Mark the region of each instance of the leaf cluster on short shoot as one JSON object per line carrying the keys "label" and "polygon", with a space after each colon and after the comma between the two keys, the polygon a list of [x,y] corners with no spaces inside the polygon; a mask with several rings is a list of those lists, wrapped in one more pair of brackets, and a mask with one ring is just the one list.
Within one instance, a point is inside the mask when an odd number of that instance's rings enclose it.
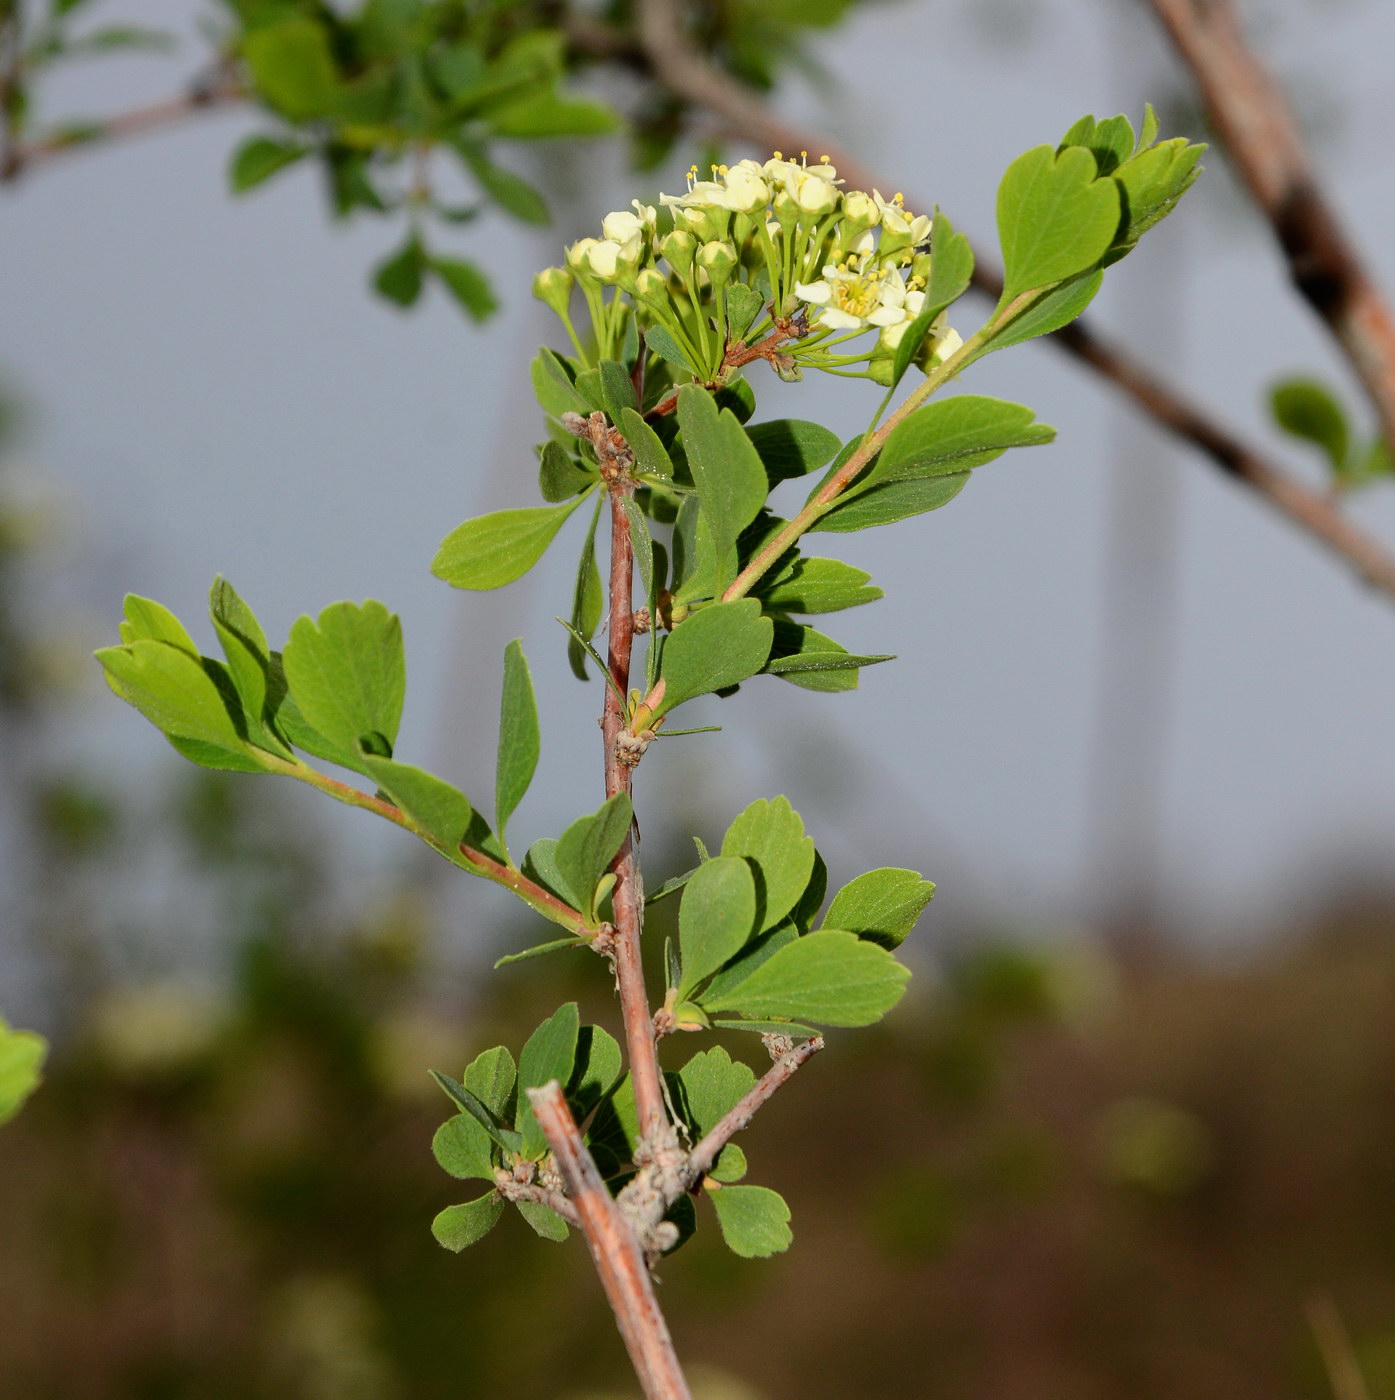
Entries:
{"label": "leaf cluster on short shoot", "polygon": [[[1006,289],[985,323],[962,337],[947,320],[973,273],[970,246],[943,214],[911,215],[896,197],[845,189],[829,163],[781,157],[717,167],[674,197],[616,213],[538,279],[536,292],[563,319],[568,349],[541,349],[530,372],[547,431],[537,454],[539,503],[467,520],[443,540],[432,570],[456,588],[494,590],[524,575],[585,505],[575,586],[561,634],[578,678],[596,665],[620,723],[606,771],[632,773],[652,741],[679,733],[668,722],[688,702],[772,677],[810,692],[851,691],[864,667],[893,659],[859,652],[824,632],[822,619],[883,597],[864,569],[805,551],[806,538],[880,527],[948,505],[982,465],[1055,436],[1027,407],[970,392],[932,399],[980,357],[1066,325],[1093,298],[1106,269],[1174,206],[1198,172],[1199,146],[1159,140],[1151,108],[1138,135],[1124,117],[1077,122],[1061,143],[1028,151],[1002,177],[997,210]],[[521,643],[506,648],[493,821],[456,786],[395,754],[406,684],[400,625],[382,603],[337,603],[296,623],[278,652],[230,585],[214,584],[210,615],[224,658],[202,657],[184,626],[157,602],[128,598],[120,643],[99,653],[110,683],[195,763],[291,776],[406,828],[460,868],[506,886],[565,934],[507,957],[506,963],[575,946],[614,956],[618,899],[634,817],[628,777],[558,835],[537,837],[516,861],[506,831],[538,768],[541,730]],[[677,937],[664,952],[665,995],[643,1012],[655,1037],[745,1032],[762,1037],[779,1067],[825,1031],[872,1024],[897,1004],[910,972],[896,955],[934,891],[916,871],[887,867],[857,875],[827,899],[828,873],[798,813],[780,796],[753,800],[695,865],[650,888],[649,905],[677,900]],[[542,1023],[517,1054],[494,1046],[441,1085],[457,1110],[436,1135],[435,1156],[452,1176],[485,1182],[483,1194],[438,1216],[436,1237],[455,1250],[480,1239],[512,1201],[540,1236],[560,1240],[574,1216],[527,1092],[556,1081],[609,1190],[624,1203],[651,1156],[637,1117],[635,1068],[616,1038],[568,1004]],[[672,1250],[696,1228],[695,1198],[710,1197],[725,1242],[741,1256],[769,1255],[790,1244],[789,1211],[774,1190],[745,1183],[746,1155],[730,1140],[763,1080],[719,1044],[704,1047],[663,1079],[680,1158],[660,1196],[666,1230],[648,1238]],[[817,421],[755,418],[759,364],[790,380],[824,372],[868,378],[885,392],[866,429],[846,441]],[[597,530],[607,503],[624,586],[631,559],[643,600],[622,631],[627,653],[637,635],[645,651],[626,694],[594,644],[608,597],[597,563]],[[366,778],[367,790],[322,773],[313,758]],[[803,502],[772,503],[810,480]]]}

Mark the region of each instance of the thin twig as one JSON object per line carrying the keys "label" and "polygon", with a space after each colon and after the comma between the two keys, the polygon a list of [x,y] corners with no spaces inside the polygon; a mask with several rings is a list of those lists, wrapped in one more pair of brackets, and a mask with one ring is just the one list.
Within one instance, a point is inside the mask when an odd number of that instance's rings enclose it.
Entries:
{"label": "thin twig", "polygon": [[576,1207],[569,1198],[557,1191],[537,1184],[515,1181],[508,1174],[507,1169],[500,1169],[496,1189],[499,1195],[512,1202],[537,1204],[545,1206],[553,1211],[575,1228],[582,1228],[581,1217]]}
{"label": "thin twig", "polygon": [[182,94],[120,113],[81,127],[76,134],[61,132],[10,147],[0,167],[0,181],[12,181],[30,169],[98,142],[122,139],[178,125],[192,117],[242,100],[246,95],[245,87],[222,71],[195,82]]}
{"label": "thin twig", "polygon": [[526,1091],[571,1201],[640,1383],[648,1400],[692,1400],[654,1290],[641,1243],[607,1189],[579,1133],[559,1084],[555,1081]]}
{"label": "thin twig", "polygon": [[[1364,581],[1395,598],[1395,556],[1377,539],[1355,525],[1323,495],[1305,486],[1264,454],[1244,444],[1228,427],[1120,348],[1094,331],[1086,320],[1078,320],[1049,338],[1059,347],[1091,367],[1133,401],[1136,406],[1195,447],[1229,475],[1255,491],[1289,519],[1351,565]],[[709,63],[687,39],[678,0],[639,0],[638,18],[641,40],[654,75],[680,97],[708,108],[742,139],[758,147],[827,153],[850,184],[863,188],[895,188],[833,144],[784,120],[748,89]],[[1001,275],[981,255],[976,257],[974,286],[993,299],[1001,292]]]}
{"label": "thin twig", "polygon": [[688,1158],[688,1183],[690,1187],[709,1171],[725,1146],[736,1134],[746,1129],[758,1111],[807,1061],[824,1048],[822,1036],[815,1036],[797,1044],[780,1056],[766,1073],[693,1148]]}
{"label": "thin twig", "polygon": [[1318,183],[1315,170],[1285,93],[1245,41],[1236,9],[1228,0],[1149,0],[1199,87],[1211,124],[1229,158],[1271,226],[1285,254],[1294,285],[1328,327],[1363,384],[1388,442],[1395,446],[1395,317]]}

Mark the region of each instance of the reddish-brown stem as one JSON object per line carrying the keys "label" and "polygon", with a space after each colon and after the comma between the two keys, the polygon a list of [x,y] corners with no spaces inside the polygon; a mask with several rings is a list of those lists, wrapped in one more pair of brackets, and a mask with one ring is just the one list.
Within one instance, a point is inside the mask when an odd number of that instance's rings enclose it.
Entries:
{"label": "reddish-brown stem", "polygon": [[690,1187],[711,1169],[722,1150],[735,1135],[747,1128],[757,1112],[807,1061],[824,1048],[822,1036],[815,1036],[797,1044],[780,1056],[766,1073],[693,1148],[687,1160],[686,1184]]}
{"label": "reddish-brown stem", "polygon": [[[616,878],[612,894],[615,928],[613,954],[641,1141],[650,1148],[665,1142],[671,1131],[664,1103],[657,1048],[642,968],[641,937],[643,910],[631,830],[610,867]],[[627,476],[609,454],[607,441],[597,441],[602,462],[606,464],[611,515],[608,663],[612,685],[606,687],[602,723],[606,798],[630,791],[633,768],[621,761],[618,742],[627,720],[622,699],[628,692],[634,633],[633,600],[633,552],[624,505],[630,486]]]}
{"label": "reddish-brown stem", "polygon": [[606,1187],[578,1131],[558,1082],[527,1090],[538,1123],[550,1147],[557,1168],[575,1209],[586,1242],[639,1380],[648,1400],[692,1400],[653,1287],[641,1242]]}
{"label": "reddish-brown stem", "polygon": [[1294,285],[1330,330],[1362,382],[1390,443],[1395,444],[1395,317],[1322,190],[1285,94],[1246,42],[1234,6],[1227,0],[1151,0],[1152,7],[1196,80],[1210,121],[1230,160],[1270,224],[1286,256]]}

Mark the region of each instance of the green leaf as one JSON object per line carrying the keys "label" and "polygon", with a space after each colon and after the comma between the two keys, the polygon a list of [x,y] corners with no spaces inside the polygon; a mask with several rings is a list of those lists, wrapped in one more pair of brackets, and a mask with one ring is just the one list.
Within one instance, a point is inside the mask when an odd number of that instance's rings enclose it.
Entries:
{"label": "green leaf", "polygon": [[1341,474],[1346,469],[1350,452],[1350,430],[1343,407],[1326,386],[1311,378],[1293,377],[1277,383],[1271,390],[1270,405],[1276,424],[1290,435],[1316,445],[1326,457],[1334,473]]}
{"label": "green leaf", "polygon": [[421,293],[428,260],[423,248],[414,235],[409,237],[402,247],[378,264],[373,273],[373,284],[378,293],[403,308],[409,307],[417,301]]}
{"label": "green leaf", "polygon": [[523,222],[537,226],[546,225],[551,219],[546,202],[533,186],[515,173],[494,163],[486,154],[483,148],[475,143],[462,141],[456,143],[456,148],[481,189],[499,206]]}
{"label": "green leaf", "polygon": [[930,277],[921,311],[902,335],[893,357],[892,387],[898,384],[914,359],[937,317],[966,291],[971,282],[974,265],[974,255],[967,237],[955,231],[947,217],[937,211],[932,222]]}
{"label": "green leaf", "polygon": [[613,424],[618,424],[625,410],[635,411],[638,407],[638,401],[631,376],[624,366],[614,360],[601,360],[597,367],[602,389],[602,406]]}
{"label": "green leaf", "polygon": [[331,604],[321,612],[317,621],[303,615],[293,624],[283,657],[286,680],[301,715],[319,734],[352,754],[361,748],[372,754],[390,758],[398,731],[405,692],[405,661],[400,620],[380,602],[368,599],[361,606],[348,601]]}
{"label": "green leaf", "polygon": [[479,323],[497,311],[499,304],[486,277],[472,263],[458,259],[432,256],[427,260],[428,266],[472,319]]}
{"label": "green leaf", "polygon": [[579,1030],[574,1068],[569,1082],[564,1086],[567,1100],[578,1123],[583,1122],[602,1097],[616,1087],[623,1071],[623,1056],[618,1042],[602,1026],[584,1025]]}
{"label": "green leaf", "polygon": [[255,87],[271,106],[293,121],[302,121],[328,114],[338,98],[339,78],[325,27],[307,16],[293,16],[248,32],[243,45],[243,56]]}
{"label": "green leaf", "polygon": [[683,445],[700,501],[699,553],[716,564],[717,573],[710,583],[717,593],[735,578],[737,567],[735,550],[739,535],[760,513],[770,487],[760,456],[731,410],[719,412],[711,394],[699,386],[683,386],[678,395],[678,417]]}
{"label": "green leaf", "polygon": [[573,936],[545,942],[516,953],[499,957],[492,966],[494,970],[545,955],[555,951],[585,946],[590,946],[591,940],[581,936]]}
{"label": "green leaf", "polygon": [[734,1253],[745,1258],[764,1258],[785,1251],[792,1242],[792,1233],[789,1227],[790,1211],[783,1198],[773,1190],[758,1186],[732,1185],[709,1193],[714,1205],[725,1242]]}
{"label": "green leaf", "polygon": [[542,445],[539,463],[539,490],[545,501],[556,503],[567,501],[595,484],[596,478],[567,453],[559,443],[551,440]]}
{"label": "green leaf", "polygon": [[504,510],[466,521],[446,537],[431,564],[432,573],[454,587],[476,590],[490,590],[513,582],[533,567],[584,496],[557,506]]}
{"label": "green leaf", "polygon": [[1103,273],[1096,269],[1078,275],[1039,297],[991,338],[974,358],[1008,348],[1060,329],[1078,317],[1093,299],[1102,285]]}
{"label": "green leaf", "polygon": [[646,600],[654,594],[654,545],[645,515],[631,495],[621,498],[635,566],[639,574]]}
{"label": "green leaf", "polygon": [[644,338],[650,352],[668,363],[685,371],[694,378],[698,378],[699,372],[689,359],[686,353],[669,332],[662,327],[655,325],[645,331]]}
{"label": "green leaf", "polygon": [[292,759],[292,751],[266,724],[269,688],[272,683],[270,654],[264,633],[254,614],[227,581],[219,577],[214,580],[210,596],[210,615],[227,660],[228,670],[241,701],[251,740],[259,746]]}
{"label": "green leaf", "polygon": [[918,872],[900,868],[881,868],[865,873],[844,886],[835,896],[823,921],[824,928],[848,931],[887,948],[896,948],[910,932],[935,892],[935,884],[923,879]]}
{"label": "green leaf", "polygon": [[41,1082],[41,1070],[47,1054],[47,1043],[38,1033],[10,1028],[4,1020],[0,1018],[0,1125],[12,1119]]}
{"label": "green leaf", "polygon": [[576,1059],[580,1024],[577,1004],[569,1001],[536,1029],[524,1046],[519,1058],[517,1082],[518,1086],[516,1128],[523,1136],[523,1156],[538,1160],[548,1151],[546,1140],[537,1122],[526,1090],[541,1087],[555,1078],[564,1087],[571,1077]]}
{"label": "green leaf", "polygon": [[589,917],[594,915],[593,903],[596,887],[604,876],[629,831],[633,814],[629,796],[622,792],[611,797],[593,814],[580,818],[569,826],[558,841],[555,851],[556,867],[567,887],[581,899],[580,910]]}
{"label": "green leaf", "polygon": [[662,714],[698,696],[735,685],[760,671],[769,654],[774,634],[772,621],[762,615],[760,601],[748,598],[710,605],[694,613],[676,627],[665,643],[661,663],[661,675],[664,691],[656,712]]}
{"label": "green leaf", "polygon": [[829,613],[872,602],[884,596],[882,589],[869,585],[870,574],[842,561],[823,558],[798,558],[792,567],[780,574],[759,594],[767,610],[811,614]]}
{"label": "green leaf", "polygon": [[802,688],[824,692],[838,692],[856,689],[859,683],[859,671],[861,667],[895,659],[890,655],[854,655],[834,640],[810,626],[781,622],[775,627],[775,641],[765,671]]}
{"label": "green leaf", "polygon": [[236,149],[230,162],[228,175],[231,191],[235,194],[242,194],[259,185],[280,171],[304,158],[310,152],[307,147],[262,136],[253,136],[245,141]]}
{"label": "green leaf", "polygon": [[721,993],[718,1000],[707,994],[700,1003],[710,1012],[733,1010],[752,1017],[796,1018],[820,1025],[861,1026],[875,1022],[900,999],[910,972],[884,949],[849,932],[822,930],[788,942],[757,968],[745,980]]}
{"label": "green leaf", "polygon": [[496,1046],[477,1055],[466,1069],[463,1078],[463,1085],[501,1122],[507,1121],[513,1114],[517,1080],[517,1072],[512,1055],[506,1046]]}
{"label": "green leaf", "polygon": [[440,1245],[454,1252],[459,1252],[483,1238],[497,1223],[504,1209],[504,1201],[492,1191],[474,1201],[445,1208],[432,1221],[432,1234]]}
{"label": "green leaf", "polygon": [[[561,359],[551,349],[543,348],[531,362],[530,375],[536,399],[545,412],[559,419],[566,412],[585,413],[586,405]],[[572,442],[572,434],[567,434],[568,440]]]}
{"label": "green leaf", "polygon": [[866,477],[854,485],[844,500],[888,482],[920,479],[965,471],[996,459],[1010,448],[1046,444],[1055,438],[1055,429],[1035,422],[1035,412],[1019,404],[979,395],[961,395],[928,403],[901,421],[888,437]]}
{"label": "green leaf", "polygon": [[526,793],[534,775],[540,751],[540,732],[532,680],[519,638],[506,646],[496,772],[496,822],[500,839],[504,839],[507,822]]}
{"label": "green leaf", "polygon": [[634,455],[637,465],[642,473],[667,480],[673,473],[673,463],[660,438],[635,409],[625,406],[620,412],[619,426],[626,441]]}
{"label": "green leaf", "polygon": [[479,1123],[489,1137],[505,1152],[516,1156],[522,1152],[523,1139],[521,1134],[503,1126],[497,1114],[473,1091],[446,1075],[434,1070],[429,1072],[441,1089],[462,1109]]}
{"label": "green leaf", "polygon": [[530,1202],[518,1202],[517,1207],[520,1214],[539,1237],[554,1242],[563,1242],[568,1238],[569,1230],[565,1221],[548,1207],[540,1203]]}
{"label": "green leaf", "polygon": [[583,902],[576,892],[572,890],[557,864],[556,855],[559,842],[552,838],[540,838],[529,847],[522,865],[523,873],[572,907],[577,909]]}
{"label": "green leaf", "polygon": [[368,754],[361,754],[358,768],[370,777],[389,798],[421,827],[453,864],[478,872],[478,866],[459,851],[462,843],[503,863],[508,858],[488,826],[463,793],[445,780],[421,768]]}
{"label": "green leaf", "polygon": [[729,334],[732,339],[742,339],[764,306],[766,299],[758,289],[746,283],[735,282],[728,285],[725,294],[725,309]]}
{"label": "green leaf", "polygon": [[1003,306],[1024,292],[1071,278],[1097,264],[1112,243],[1120,220],[1120,197],[1114,180],[1097,178],[1096,160],[1088,151],[1073,145],[1058,154],[1053,147],[1044,145],[1024,153],[1009,166],[998,189],[997,220],[1005,267]]}
{"label": "green leaf", "polygon": [[799,936],[797,929],[790,923],[784,923],[760,935],[748,945],[710,981],[703,994],[703,1001],[718,1004],[730,989],[745,981],[753,972],[779,950]]}
{"label": "green leaf", "polygon": [[168,642],[138,639],[126,645],[101,649],[95,655],[103,666],[113,690],[173,740],[193,740],[247,761],[240,704],[227,671],[217,662],[193,656],[181,648]]}
{"label": "green leaf", "polygon": [[942,507],[955,497],[967,483],[971,473],[963,472],[914,480],[895,482],[876,487],[845,502],[841,502],[809,527],[811,532],[848,532],[886,524]]}
{"label": "green leaf", "polygon": [[1132,248],[1143,235],[1169,214],[1200,174],[1199,159],[1206,147],[1187,143],[1186,138],[1175,138],[1139,152],[1112,173],[1122,192],[1124,213],[1122,231],[1117,239],[1118,249],[1111,259],[1116,260]]}
{"label": "green leaf", "polygon": [[1090,151],[1096,161],[1100,175],[1108,175],[1133,154],[1137,145],[1131,124],[1125,116],[1120,115],[1100,121],[1091,116],[1082,117],[1063,136],[1058,149],[1073,145],[1081,146]]}
{"label": "green leaf", "polygon": [[433,1136],[432,1151],[439,1165],[449,1174],[459,1179],[475,1179],[494,1180],[493,1144],[488,1133],[476,1118],[466,1113],[460,1113],[443,1123]]}
{"label": "green leaf", "polygon": [[750,862],[756,873],[757,902],[760,913],[756,932],[762,932],[785,920],[807,886],[816,856],[813,840],[805,834],[804,822],[785,796],[770,800],[756,799],[734,820],[725,833],[721,849],[722,857],[740,857]]}
{"label": "green leaf", "polygon": [[595,559],[595,537],[605,498],[599,493],[578,563],[578,569],[574,587],[570,626],[575,635],[569,636],[567,651],[569,664],[574,675],[583,682],[589,678],[586,667],[587,647],[580,639],[588,643],[598,627],[603,615],[605,599],[604,588]]}
{"label": "green leaf", "polygon": [[694,1056],[677,1074],[683,1090],[683,1103],[687,1111],[686,1118],[695,1140],[705,1136],[741,1099],[756,1083],[756,1074],[742,1061],[735,1061],[723,1047],[715,1046]]}
{"label": "green leaf", "polygon": [[488,117],[497,135],[515,139],[547,139],[563,137],[586,137],[606,135],[618,129],[618,119],[611,108],[600,102],[554,94],[530,95],[493,111]]}
{"label": "green leaf", "polygon": [[139,640],[163,641],[177,647],[196,659],[199,655],[198,648],[187,631],[173,613],[158,602],[129,593],[124,600],[124,619],[119,628],[122,642],[127,644]]}
{"label": "green leaf", "polygon": [[782,481],[806,475],[825,465],[839,450],[841,443],[837,435],[818,424],[799,420],[782,419],[749,426],[745,431],[762,462],[767,476],[767,491]]}
{"label": "green leaf", "polygon": [[679,918],[679,937],[682,975],[677,998],[685,1001],[696,986],[738,953],[756,932],[757,894],[752,869],[744,859],[724,854],[703,864],[688,881],[682,895]]}

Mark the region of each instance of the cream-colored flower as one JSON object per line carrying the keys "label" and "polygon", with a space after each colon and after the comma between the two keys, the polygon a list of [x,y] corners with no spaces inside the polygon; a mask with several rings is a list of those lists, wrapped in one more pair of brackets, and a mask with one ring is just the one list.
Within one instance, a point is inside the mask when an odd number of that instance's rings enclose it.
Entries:
{"label": "cream-colored flower", "polygon": [[636,232],[622,242],[610,239],[594,242],[586,253],[586,261],[591,271],[602,281],[614,281],[622,267],[636,267],[643,255],[643,238]]}
{"label": "cream-colored flower", "polygon": [[633,211],[616,211],[607,215],[601,224],[604,239],[623,244],[632,236],[653,233],[657,222],[657,211],[655,207],[643,205],[637,199],[632,201]]}
{"label": "cream-colored flower", "polygon": [[872,326],[886,326],[903,319],[906,299],[909,295],[895,268],[853,254],[838,264],[825,265],[822,279],[812,283],[795,283],[795,296],[818,309],[814,322],[829,329],[853,331]]}
{"label": "cream-colored flower", "polygon": [[726,195],[726,207],[737,213],[753,214],[765,207],[771,197],[771,189],[758,165],[754,170],[748,168],[755,162],[741,162],[738,166],[730,168],[724,176]]}
{"label": "cream-colored flower", "polygon": [[872,197],[879,207],[884,231],[899,240],[907,241],[912,245],[918,245],[926,241],[929,236],[932,224],[931,218],[925,215],[913,216],[905,210],[903,197],[899,192],[888,202],[874,189]]}
{"label": "cream-colored flower", "polygon": [[589,269],[588,255],[591,248],[595,246],[598,240],[588,237],[579,240],[566,249],[565,254],[567,264],[575,270]]}

